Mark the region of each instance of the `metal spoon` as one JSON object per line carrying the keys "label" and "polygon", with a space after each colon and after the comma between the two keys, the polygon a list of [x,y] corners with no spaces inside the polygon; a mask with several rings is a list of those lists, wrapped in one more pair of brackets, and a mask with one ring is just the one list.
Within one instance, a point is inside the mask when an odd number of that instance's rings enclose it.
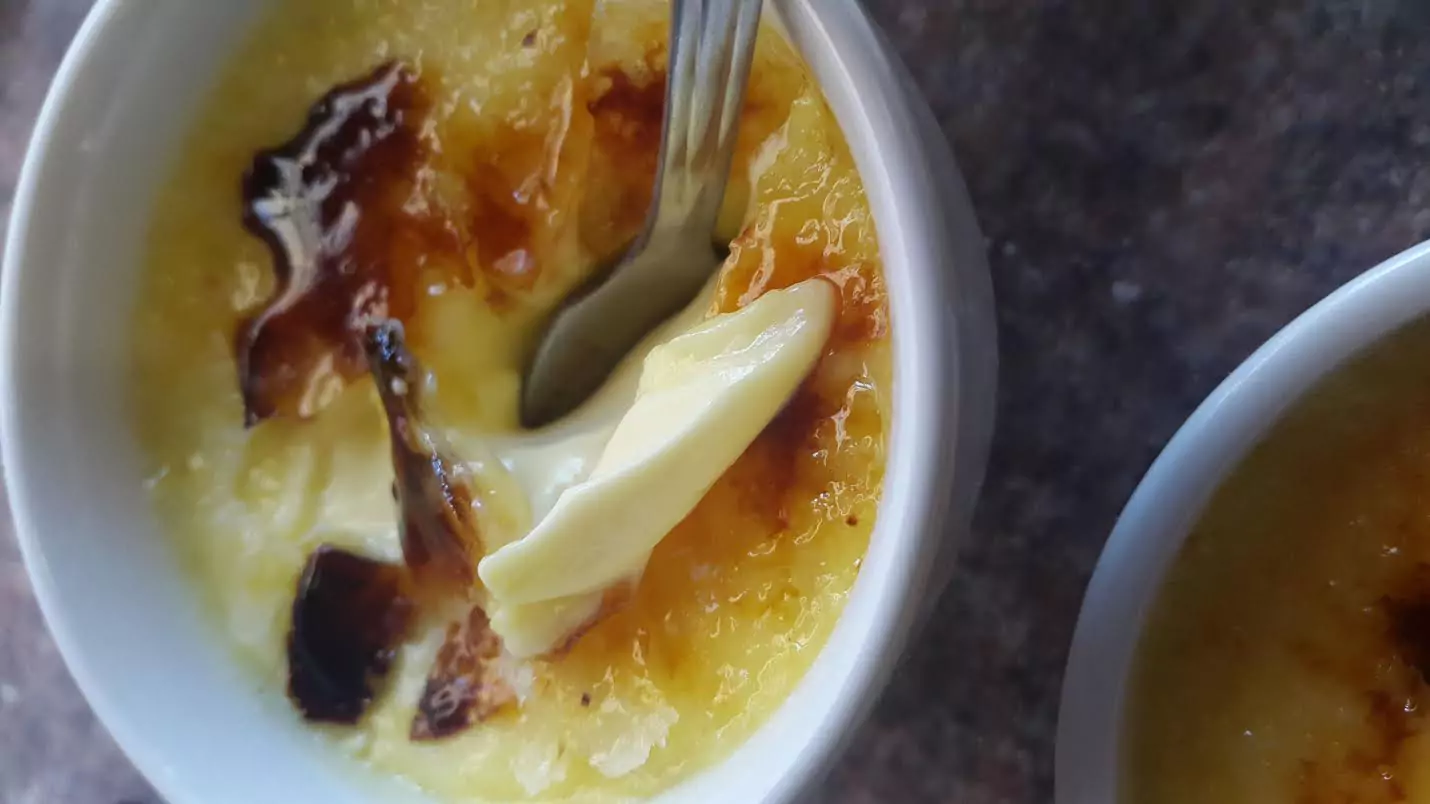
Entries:
{"label": "metal spoon", "polygon": [[524,378],[521,403],[522,426],[531,428],[550,423],[578,407],[606,380],[615,366],[647,333],[691,302],[723,260],[725,249],[714,243],[714,231],[731,165],[742,104],[752,59],[762,0],[673,0],[665,113],[653,202],[641,234],[613,266],[597,273],[600,283],[571,295],[555,315],[540,340]]}

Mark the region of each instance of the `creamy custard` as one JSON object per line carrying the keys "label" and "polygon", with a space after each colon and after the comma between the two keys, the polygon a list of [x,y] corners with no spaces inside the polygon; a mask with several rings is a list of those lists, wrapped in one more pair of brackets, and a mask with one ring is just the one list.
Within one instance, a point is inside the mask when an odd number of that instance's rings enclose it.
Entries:
{"label": "creamy custard", "polygon": [[770,291],[739,310],[712,316],[692,329],[656,347],[645,357],[635,399],[612,433],[588,478],[563,493],[551,511],[528,532],[495,548],[490,544],[478,567],[481,583],[488,595],[492,626],[510,653],[520,658],[547,653],[565,644],[599,614],[603,605],[639,581],[653,549],[698,503],[719,478],[771,422],[820,358],[830,337],[837,306],[834,285],[815,277],[785,289]]}
{"label": "creamy custard", "polygon": [[[420,156],[394,207],[449,228],[393,227],[379,245],[410,281],[392,289],[413,349],[432,376],[425,397],[475,495],[474,515],[485,533],[519,534],[541,520],[564,490],[586,479],[633,391],[638,361],[574,419],[538,434],[516,432],[517,385],[524,351],[541,319],[562,296],[633,236],[648,203],[658,137],[667,18],[663,5],[644,1],[292,0],[261,25],[216,87],[156,205],[134,344],[135,425],[150,457],[153,501],[220,632],[280,701],[286,676],[284,646],[298,574],[319,544],[400,562],[386,426],[372,384],[333,365],[299,390],[290,415],[271,415],[247,430],[235,359],[235,335],[276,290],[271,253],[242,226],[239,184],[256,151],[289,140],[322,94],[396,59],[412,66],[426,99]],[[822,647],[854,582],[875,519],[890,405],[887,307],[873,223],[853,162],[819,91],[789,47],[769,30],[762,32],[723,223],[732,251],[708,295],[657,341],[711,313],[741,309],[767,292],[822,275],[839,290],[838,315],[820,361],[786,407],[654,550],[627,604],[585,633],[564,655],[510,664],[520,703],[441,741],[411,740],[412,713],[444,631],[429,627],[398,650],[389,683],[356,726],[319,729],[362,760],[450,800],[593,799],[650,795],[727,754],[779,705]]]}
{"label": "creamy custard", "polygon": [[1147,621],[1132,678],[1124,736],[1123,804],[1383,804],[1430,801],[1430,462],[1430,324],[1422,320],[1332,375],[1284,417],[1221,486],[1190,535]]}

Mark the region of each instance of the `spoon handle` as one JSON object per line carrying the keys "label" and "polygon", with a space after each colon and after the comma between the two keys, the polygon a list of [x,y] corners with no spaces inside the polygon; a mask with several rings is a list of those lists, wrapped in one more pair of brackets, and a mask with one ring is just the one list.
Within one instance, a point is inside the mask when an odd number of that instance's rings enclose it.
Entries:
{"label": "spoon handle", "polygon": [[673,0],[672,9],[667,97],[654,201],[647,227],[647,238],[663,229],[713,235],[731,165],[763,0]]}

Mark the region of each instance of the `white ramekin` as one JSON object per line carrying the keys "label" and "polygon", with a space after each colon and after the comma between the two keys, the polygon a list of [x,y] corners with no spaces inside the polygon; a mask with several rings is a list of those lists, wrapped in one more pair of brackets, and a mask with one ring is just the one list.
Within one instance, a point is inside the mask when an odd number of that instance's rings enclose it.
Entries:
{"label": "white ramekin", "polygon": [[[100,0],[73,44],[44,106],[20,181],[4,266],[0,358],[3,363],[3,461],[18,537],[44,614],[67,663],[97,713],[133,761],[171,803],[421,801],[421,796],[399,783],[375,777],[310,737],[277,694],[263,691],[233,663],[159,534],[143,493],[124,391],[128,336],[142,240],[152,199],[202,96],[266,1]],[[995,358],[991,292],[980,234],[946,143],[904,71],[855,0],[771,0],[790,38],[809,60],[844,130],[863,177],[879,231],[891,297],[896,379],[893,431],[880,516],[869,552],[848,606],[825,650],[785,705],[733,757],[662,796],[665,801],[785,801],[816,779],[880,691],[967,523],[981,478],[991,432]]]}
{"label": "white ramekin", "polygon": [[1131,666],[1143,625],[1166,574],[1205,504],[1225,477],[1292,403],[1339,365],[1394,330],[1430,312],[1430,242],[1401,253],[1344,286],[1281,330],[1234,371],[1196,410],[1157,458],[1125,507],[1101,555],[1086,594],[1070,652],[1062,693],[1057,739],[1056,804],[1111,804],[1116,801],[1122,772],[1120,760],[1125,698]]}

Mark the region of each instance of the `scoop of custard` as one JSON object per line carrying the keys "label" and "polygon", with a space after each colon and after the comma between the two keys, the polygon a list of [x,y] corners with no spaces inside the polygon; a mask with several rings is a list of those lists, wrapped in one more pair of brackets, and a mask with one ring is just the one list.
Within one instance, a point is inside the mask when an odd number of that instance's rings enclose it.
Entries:
{"label": "scoop of custard", "polygon": [[784,290],[770,292],[741,310],[716,316],[651,351],[644,363],[634,403],[619,423],[588,479],[563,493],[552,510],[528,535],[495,551],[480,563],[479,575],[494,599],[493,626],[515,655],[534,655],[554,648],[571,627],[598,614],[605,592],[639,576],[656,544],[694,508],[709,489],[770,422],[819,360],[838,312],[834,285],[821,279],[810,279]]}

